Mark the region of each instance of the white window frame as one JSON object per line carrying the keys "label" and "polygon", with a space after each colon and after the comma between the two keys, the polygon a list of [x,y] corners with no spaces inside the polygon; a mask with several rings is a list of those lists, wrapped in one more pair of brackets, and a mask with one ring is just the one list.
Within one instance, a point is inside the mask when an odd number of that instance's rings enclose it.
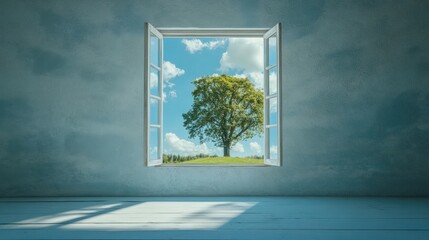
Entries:
{"label": "white window frame", "polygon": [[[282,80],[281,43],[281,24],[279,23],[272,28],[155,28],[149,23],[145,23],[145,48],[144,91],[145,95],[144,108],[144,150],[145,162],[147,166],[157,166],[163,164],[163,145],[162,141],[163,135],[163,102],[162,98],[163,94],[163,38],[208,37],[254,37],[263,38],[264,44],[264,133],[265,143],[264,164],[274,166],[282,166],[282,128],[281,113],[282,109],[281,104]],[[150,41],[151,33],[159,39],[158,59],[159,63],[158,69],[160,78],[158,80],[158,96],[150,95],[150,69],[156,67],[150,62],[152,53],[151,50]],[[275,96],[269,95],[268,91],[269,71],[274,66],[268,66],[269,40],[274,34],[276,37],[277,71],[277,92]],[[157,146],[159,159],[150,159],[150,127],[154,128],[157,127],[159,132]],[[277,127],[277,159],[270,159],[270,142],[268,129],[272,127]],[[150,125],[150,108],[150,99],[155,97],[159,99],[158,116],[159,126]],[[277,98],[277,126],[269,125],[269,120],[270,110],[266,107],[272,97]],[[212,165],[203,165],[207,167]]]}

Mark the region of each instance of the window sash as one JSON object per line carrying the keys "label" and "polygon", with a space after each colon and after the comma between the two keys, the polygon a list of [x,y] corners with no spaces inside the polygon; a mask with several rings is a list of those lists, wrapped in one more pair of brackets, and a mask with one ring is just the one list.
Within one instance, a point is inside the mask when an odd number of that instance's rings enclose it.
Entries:
{"label": "window sash", "polygon": [[[145,68],[144,75],[145,79],[144,84],[144,92],[145,96],[144,109],[144,120],[145,124],[144,129],[144,155],[146,160],[145,162],[147,166],[152,166],[161,165],[163,162],[163,143],[162,139],[163,133],[163,98],[162,100],[163,92],[163,35],[154,27],[150,24],[146,22],[145,31]],[[151,128],[156,130],[158,137],[157,141],[155,144],[157,148],[157,153],[158,155],[156,159],[151,159],[150,148],[153,143],[151,143],[150,132]],[[151,68],[155,69],[159,73],[157,83],[158,95],[151,95],[150,87],[151,77]],[[152,35],[156,37],[158,42],[158,51],[152,51],[151,40]],[[150,104],[152,99],[156,101],[158,105],[158,111],[153,113],[151,112]],[[158,124],[152,124],[150,121],[150,114],[157,114]],[[158,54],[158,62],[154,64],[151,61],[152,54]]]}
{"label": "window sash", "polygon": [[[281,65],[282,67],[281,58],[281,33],[280,29],[281,27],[280,23],[279,23],[266,32],[263,37],[264,39],[264,108],[264,136],[265,144],[264,148],[265,152],[264,157],[264,163],[267,165],[278,166],[282,166],[282,141],[281,132],[282,126],[281,115],[281,88]],[[270,51],[269,47],[269,39],[275,35],[276,39],[276,63],[269,66],[269,55]],[[276,80],[277,90],[275,93],[270,94],[269,89],[269,78],[270,70],[277,67],[277,76]],[[276,98],[277,110],[277,119],[276,124],[271,124],[269,119],[270,115],[270,106],[268,105],[271,99]],[[274,127],[277,131],[277,136],[276,143],[277,141],[276,151],[277,151],[275,159],[271,158],[271,146],[270,129]]]}

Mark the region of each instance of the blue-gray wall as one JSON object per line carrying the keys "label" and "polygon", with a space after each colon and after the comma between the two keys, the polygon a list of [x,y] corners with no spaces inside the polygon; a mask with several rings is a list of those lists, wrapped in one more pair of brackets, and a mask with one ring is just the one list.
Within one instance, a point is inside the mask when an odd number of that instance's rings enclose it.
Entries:
{"label": "blue-gray wall", "polygon": [[[361,195],[429,196],[429,13],[429,1],[211,1],[0,1],[0,196],[205,195]],[[201,168],[148,168],[143,165],[143,34],[145,21],[161,27],[269,27],[278,22],[283,22],[283,81],[284,167],[250,168],[207,167]]]}

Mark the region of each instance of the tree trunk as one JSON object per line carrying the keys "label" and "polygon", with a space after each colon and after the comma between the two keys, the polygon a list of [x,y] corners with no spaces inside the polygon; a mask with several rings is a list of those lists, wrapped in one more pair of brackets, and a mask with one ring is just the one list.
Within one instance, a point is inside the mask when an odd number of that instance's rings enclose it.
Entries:
{"label": "tree trunk", "polygon": [[224,146],[224,157],[229,157],[230,155],[230,147],[228,146]]}

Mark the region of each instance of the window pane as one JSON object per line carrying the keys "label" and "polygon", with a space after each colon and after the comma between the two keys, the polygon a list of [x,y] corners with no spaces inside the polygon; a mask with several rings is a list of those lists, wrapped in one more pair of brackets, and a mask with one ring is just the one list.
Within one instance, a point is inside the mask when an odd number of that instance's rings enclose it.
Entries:
{"label": "window pane", "polygon": [[270,69],[268,75],[269,73],[269,83],[268,81],[269,89],[269,95],[276,93],[277,93],[277,67],[273,67],[275,68]]}
{"label": "window pane", "polygon": [[159,124],[159,118],[158,114],[159,104],[160,101],[156,99],[151,99],[150,102],[150,114],[149,112],[150,118],[150,124],[160,125]]}
{"label": "window pane", "polygon": [[159,149],[158,148],[159,130],[158,128],[150,128],[149,145],[149,160],[156,160],[160,159]]}
{"label": "window pane", "polygon": [[277,108],[277,97],[273,97],[275,98],[271,98],[270,97],[268,106],[269,108],[269,123],[270,125],[275,124],[277,124],[278,111]]}
{"label": "window pane", "polygon": [[269,128],[269,151],[268,158],[271,159],[277,159],[278,137],[277,139],[277,127],[271,127],[273,128]]}
{"label": "window pane", "polygon": [[160,96],[159,93],[159,86],[160,72],[156,69],[152,67],[150,69],[150,94],[156,96]]}
{"label": "window pane", "polygon": [[159,40],[155,35],[151,34],[150,41],[150,63],[156,65],[154,66],[159,66]]}
{"label": "window pane", "polygon": [[268,41],[269,48],[268,52],[269,66],[276,64],[277,64],[277,34],[275,34],[269,38]]}

